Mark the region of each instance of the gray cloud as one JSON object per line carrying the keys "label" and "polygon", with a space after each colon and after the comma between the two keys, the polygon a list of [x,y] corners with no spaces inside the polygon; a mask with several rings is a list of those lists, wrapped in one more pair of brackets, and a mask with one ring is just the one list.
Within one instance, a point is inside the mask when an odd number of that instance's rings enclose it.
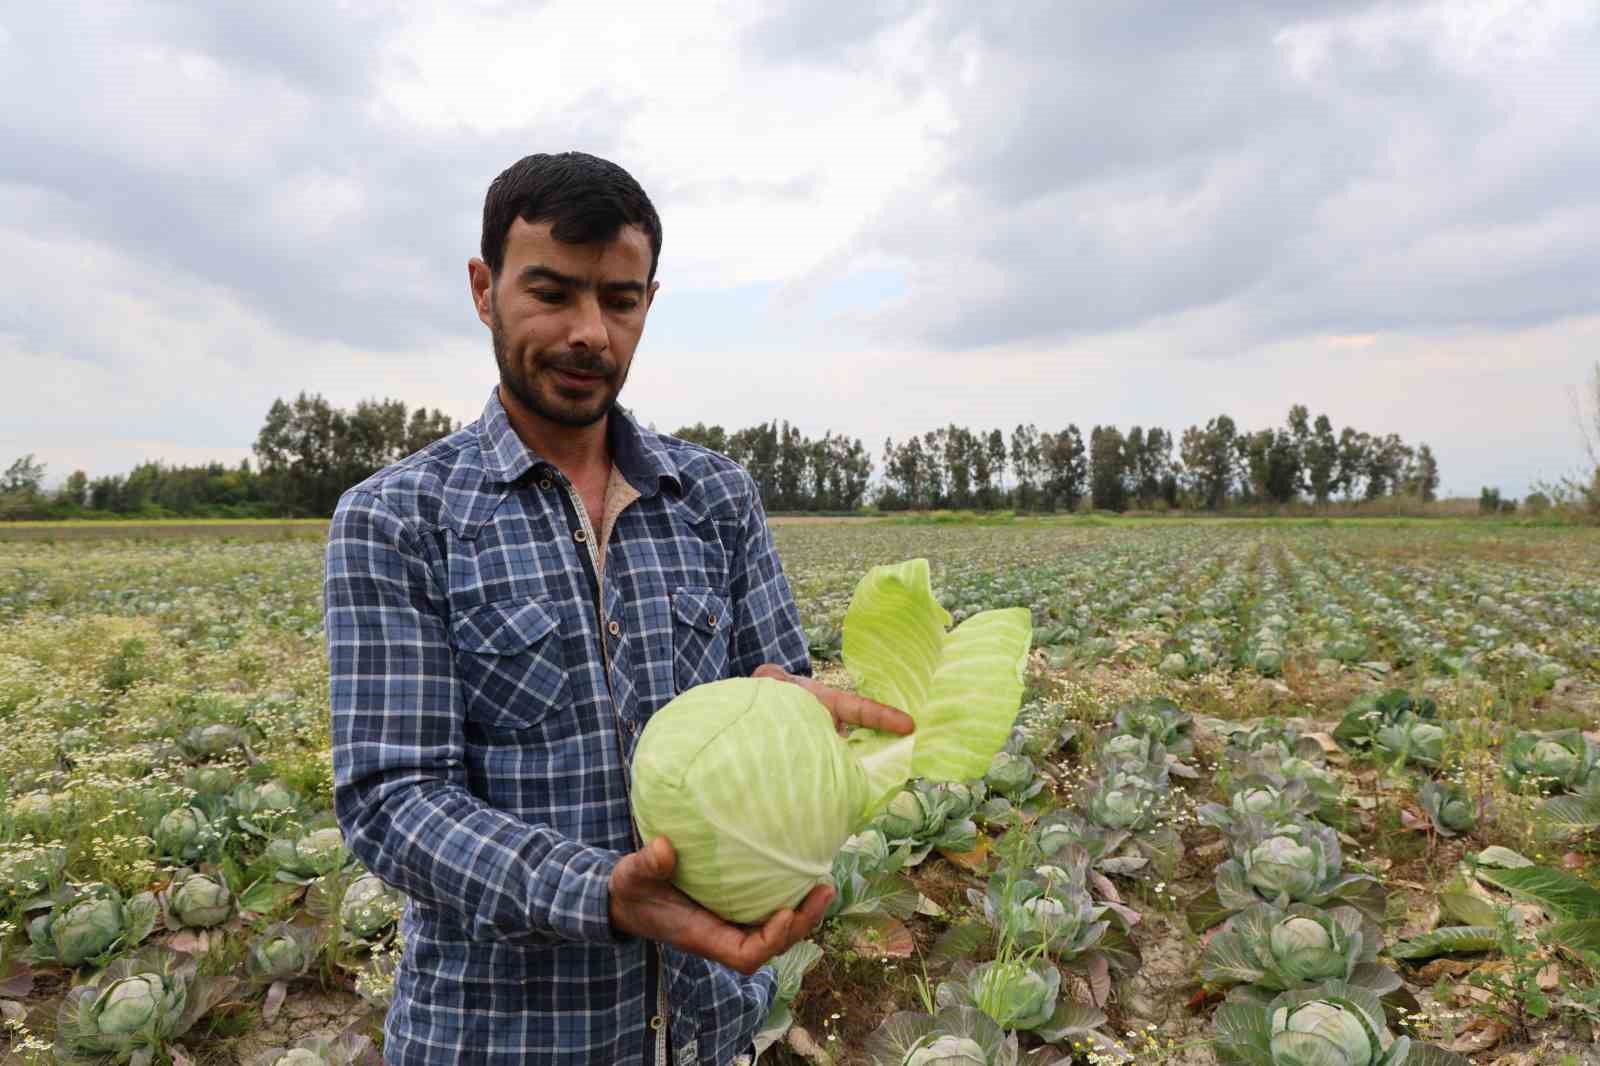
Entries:
{"label": "gray cloud", "polygon": [[[1197,5],[1035,5],[1029,10],[952,2],[942,7],[926,42],[943,56],[927,64],[929,85],[950,101],[955,121],[938,175],[893,202],[858,240],[907,264],[912,293],[883,320],[896,333],[918,321],[923,341],[956,349],[1128,329],[1175,315],[1215,309],[1242,324],[1226,346],[1309,332],[1527,325],[1600,307],[1600,216],[1589,208],[1600,174],[1600,134],[1589,119],[1600,103],[1600,78],[1592,72],[1600,31],[1593,22],[1566,27],[1537,57],[1491,55],[1459,63],[1431,24],[1374,30],[1362,21],[1420,13],[1420,8],[1340,3]],[[1326,40],[1310,71],[1296,70],[1284,32],[1319,28]],[[801,46],[811,62],[859,62],[854,58]],[[976,42],[976,78],[963,74]]]}
{"label": "gray cloud", "polygon": [[[0,65],[0,94],[36,105],[0,111],[0,185],[36,190],[51,205],[48,216],[1,219],[35,234],[93,235],[154,271],[174,272],[224,287],[294,337],[400,350],[426,345],[464,324],[465,259],[476,252],[483,190],[498,171],[526,152],[581,144],[596,153],[610,152],[623,101],[599,91],[578,107],[556,114],[530,113],[527,125],[493,137],[459,130],[417,130],[385,114],[370,95],[385,36],[385,19],[345,13],[344,6],[306,2],[297,10],[167,5],[112,19],[35,9],[7,19],[9,62]],[[119,353],[81,343],[64,345],[73,324],[28,315],[10,326],[32,350],[66,347],[79,358],[109,362]]]}

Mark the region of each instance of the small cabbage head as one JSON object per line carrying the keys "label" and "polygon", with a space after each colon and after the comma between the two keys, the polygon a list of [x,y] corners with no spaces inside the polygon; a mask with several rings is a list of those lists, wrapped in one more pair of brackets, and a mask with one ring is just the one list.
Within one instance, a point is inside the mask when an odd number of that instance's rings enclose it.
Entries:
{"label": "small cabbage head", "polygon": [[159,1020],[168,991],[162,978],[157,974],[141,974],[125,978],[111,985],[95,1003],[98,1030],[103,1034],[112,1035],[132,1034],[152,1026]]}
{"label": "small cabbage head", "polygon": [[1054,1013],[1059,990],[1059,972],[1053,964],[1032,965],[1019,961],[997,961],[980,965],[973,972],[968,984],[974,1004],[1003,1028],[1029,1029],[1045,1023]]}
{"label": "small cabbage head", "polygon": [[1517,733],[1506,746],[1504,774],[1509,784],[1517,788],[1527,783],[1545,792],[1581,788],[1596,775],[1595,770],[1600,761],[1600,748],[1592,745],[1576,728],[1542,733],[1524,732]]}
{"label": "small cabbage head", "polygon": [[311,932],[285,923],[276,923],[264,930],[251,945],[246,960],[247,973],[259,980],[285,980],[305,973],[314,959],[314,946]]}
{"label": "small cabbage head", "polygon": [[239,728],[224,724],[212,724],[204,726],[196,726],[186,731],[179,739],[179,745],[185,753],[197,759],[217,756],[243,745],[246,739],[245,733]]}
{"label": "small cabbage head", "polygon": [[1318,841],[1291,835],[1274,835],[1249,849],[1242,858],[1247,882],[1269,898],[1303,899],[1309,897],[1327,877]]}
{"label": "small cabbage head", "polygon": [[1446,733],[1444,726],[1407,714],[1394,724],[1379,728],[1374,736],[1375,749],[1390,759],[1402,757],[1408,761],[1428,766],[1437,766],[1441,760]]}
{"label": "small cabbage head", "polygon": [[1146,823],[1158,798],[1156,791],[1148,782],[1136,774],[1116,771],[1089,794],[1085,809],[1091,820],[1099,825],[1113,829],[1136,830]]}
{"label": "small cabbage head", "polygon": [[903,1059],[902,1066],[987,1066],[989,1059],[982,1046],[976,1041],[968,1037],[947,1034],[935,1038],[924,1046],[915,1048]]}
{"label": "small cabbage head", "polygon": [[1270,1045],[1274,1066],[1376,1066],[1383,1061],[1384,1053],[1378,1038],[1360,1012],[1352,1006],[1330,1001],[1313,1000],[1296,1007],[1280,1007],[1272,1013]]}
{"label": "small cabbage head", "polygon": [[943,820],[932,810],[926,797],[914,789],[906,789],[896,794],[874,824],[889,838],[895,840],[920,839],[937,833]]}
{"label": "small cabbage head", "polygon": [[280,874],[288,875],[285,879],[311,879],[334,872],[349,862],[350,854],[346,848],[341,831],[336,827],[325,827],[306,833],[297,839],[279,838],[270,842],[266,850],[267,856],[278,865]]}
{"label": "small cabbage head", "polygon": [[1027,790],[1034,780],[1036,771],[1033,761],[1025,755],[1016,755],[1002,750],[996,753],[984,778],[984,783],[991,791],[1010,796],[1014,796]]}
{"label": "small cabbage head", "polygon": [[201,766],[190,770],[185,776],[185,784],[199,795],[206,796],[223,796],[235,788],[235,776],[233,771],[225,766]]}
{"label": "small cabbage head", "polygon": [[1329,978],[1345,978],[1349,976],[1350,964],[1349,955],[1350,937],[1328,914],[1297,913],[1279,921],[1268,934],[1268,945],[1273,959],[1284,974],[1303,981],[1317,981]]}
{"label": "small cabbage head", "polygon": [[403,908],[404,898],[375,875],[368,873],[359,877],[348,886],[340,905],[340,918],[346,937],[357,941],[370,941],[377,938],[396,922]]}
{"label": "small cabbage head", "polygon": [[203,854],[211,834],[211,826],[204,813],[196,808],[187,806],[174,809],[163,816],[157,825],[154,835],[157,852],[162,857],[181,862],[192,862]]}
{"label": "small cabbage head", "polygon": [[166,924],[170,928],[210,928],[225,922],[234,912],[234,898],[225,882],[219,877],[198,873],[191,873],[176,880],[159,895]]}
{"label": "small cabbage head", "polygon": [[122,937],[125,927],[123,908],[121,898],[111,892],[82,900],[71,905],[51,923],[50,930],[57,959],[67,966],[75,966],[106,951]]}
{"label": "small cabbage head", "polygon": [[1264,814],[1278,809],[1280,794],[1278,790],[1269,786],[1242,789],[1233,796],[1230,804],[1237,812],[1247,814]]}

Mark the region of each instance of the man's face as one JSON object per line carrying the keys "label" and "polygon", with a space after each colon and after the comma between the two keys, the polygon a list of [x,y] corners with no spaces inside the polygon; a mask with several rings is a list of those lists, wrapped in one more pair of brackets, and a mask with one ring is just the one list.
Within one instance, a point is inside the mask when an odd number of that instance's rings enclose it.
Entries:
{"label": "man's face", "polygon": [[611,242],[577,245],[554,240],[548,223],[530,223],[518,218],[509,230],[499,278],[490,279],[487,266],[475,258],[468,266],[480,319],[490,327],[502,388],[532,414],[555,424],[573,427],[589,426],[607,415],[624,385],[657,283],[647,281],[651,260],[649,239],[639,227],[625,226]]}

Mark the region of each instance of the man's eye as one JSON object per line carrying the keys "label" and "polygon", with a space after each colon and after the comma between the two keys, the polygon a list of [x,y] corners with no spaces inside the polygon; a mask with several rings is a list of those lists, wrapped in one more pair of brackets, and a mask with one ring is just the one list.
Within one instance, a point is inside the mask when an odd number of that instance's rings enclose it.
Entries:
{"label": "man's eye", "polygon": [[624,312],[634,310],[638,305],[638,300],[630,298],[612,300],[612,305],[615,310]]}
{"label": "man's eye", "polygon": [[560,290],[550,290],[534,290],[533,294],[535,298],[543,302],[553,304],[563,302],[565,298],[565,293]]}

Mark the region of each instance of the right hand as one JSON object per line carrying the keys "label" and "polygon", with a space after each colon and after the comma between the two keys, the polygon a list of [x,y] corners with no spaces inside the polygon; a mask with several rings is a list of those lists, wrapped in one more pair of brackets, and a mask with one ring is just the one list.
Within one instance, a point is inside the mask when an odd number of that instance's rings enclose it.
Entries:
{"label": "right hand", "polygon": [[708,911],[670,883],[676,864],[676,854],[666,837],[656,837],[642,849],[624,856],[613,869],[609,884],[611,924],[620,932],[665,943],[678,949],[717,962],[748,976],[773,957],[807,937],[818,926],[834,893],[832,886],[818,885],[811,890],[797,909],[782,908],[758,927],[734,925]]}

